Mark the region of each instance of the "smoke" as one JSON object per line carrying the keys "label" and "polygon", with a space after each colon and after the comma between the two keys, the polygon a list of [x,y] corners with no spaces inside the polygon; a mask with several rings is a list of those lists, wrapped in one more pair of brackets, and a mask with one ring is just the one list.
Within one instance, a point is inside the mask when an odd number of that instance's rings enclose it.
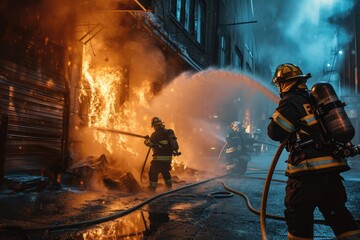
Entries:
{"label": "smoke", "polygon": [[[98,95],[98,100],[92,102],[98,105],[89,107],[95,108],[97,121],[105,118],[105,122],[93,121],[90,125],[125,131],[145,135],[151,131],[149,121],[149,117],[143,114],[145,105],[152,96],[151,89],[153,83],[163,81],[157,77],[163,75],[166,66],[165,59],[161,51],[139,26],[129,14],[89,13],[90,20],[84,17],[80,19],[87,28],[83,28],[80,36],[85,36],[94,29],[102,29],[84,44],[84,57],[89,63],[89,72],[97,85],[90,95]],[[138,172],[140,165],[144,159],[147,149],[141,139],[117,134],[96,132],[90,129],[82,128],[80,137],[74,130],[74,137],[88,147],[81,149],[77,148],[74,152],[81,151],[82,158],[88,155],[97,155],[104,153],[111,157],[112,167],[121,171]],[[107,75],[116,87],[108,86],[112,88],[111,93],[100,96],[101,89],[107,87],[104,83]],[[102,143],[97,147],[87,135],[87,131],[97,137],[102,138]],[[105,105],[111,105],[111,110],[107,112],[103,111]],[[78,161],[80,157],[75,156],[74,161]],[[110,94],[114,94],[115,98],[110,99]],[[106,152],[101,145],[106,145]]]}
{"label": "smoke", "polygon": [[161,118],[164,121],[167,128],[173,128],[178,139],[182,155],[178,158],[189,166],[199,169],[204,169],[209,170],[216,167],[216,161],[221,149],[224,144],[228,125],[231,121],[238,120],[242,121],[245,116],[245,112],[249,110],[253,111],[260,106],[264,107],[269,105],[269,109],[273,110],[278,100],[277,94],[271,91],[269,86],[264,86],[262,82],[253,77],[234,70],[226,70],[209,69],[196,73],[186,72],[177,77],[168,85],[163,89],[159,95],[155,96],[150,105],[150,113]]}
{"label": "smoke", "polygon": [[310,80],[317,81],[321,78],[323,69],[329,64],[333,63],[339,47],[348,42],[351,37],[351,34],[338,25],[339,21],[349,13],[356,0],[305,0],[299,1],[293,0],[284,2],[279,0],[272,1],[258,0],[254,2],[256,24],[256,38],[259,57],[259,61],[265,61],[271,64],[272,72],[280,64],[288,62],[296,64],[306,73],[311,72],[314,77]]}

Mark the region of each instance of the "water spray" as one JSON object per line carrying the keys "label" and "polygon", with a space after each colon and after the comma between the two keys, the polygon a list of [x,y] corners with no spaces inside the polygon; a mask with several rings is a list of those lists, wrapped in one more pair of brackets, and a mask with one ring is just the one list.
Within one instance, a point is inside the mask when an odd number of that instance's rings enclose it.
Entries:
{"label": "water spray", "polygon": [[262,141],[259,141],[257,140],[253,143],[260,143],[265,145],[272,146],[277,148],[280,146],[273,144]]}

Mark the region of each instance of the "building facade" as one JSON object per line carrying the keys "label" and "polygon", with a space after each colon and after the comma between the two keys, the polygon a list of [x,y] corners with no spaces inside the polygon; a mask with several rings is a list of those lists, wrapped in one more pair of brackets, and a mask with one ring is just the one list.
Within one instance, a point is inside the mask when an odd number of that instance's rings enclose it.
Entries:
{"label": "building facade", "polygon": [[[85,125],[89,119],[88,99],[79,103],[78,98],[83,90],[79,85],[84,69],[84,52],[99,56],[105,52],[117,52],[121,59],[117,59],[116,64],[121,63],[121,75],[125,82],[119,88],[123,93],[117,104],[121,106],[131,98],[130,88],[135,84],[133,80],[143,71],[149,71],[151,91],[156,94],[175,77],[185,71],[200,71],[212,67],[229,68],[253,74],[257,72],[255,36],[253,27],[256,23],[251,0],[219,0],[213,1],[195,0],[147,1],[112,1],[111,5],[96,1],[54,1],[48,4],[41,1],[8,1],[1,2],[0,33],[0,64],[1,97],[0,108],[2,137],[0,167],[2,175],[19,172],[29,171],[47,175],[55,175],[68,169],[72,145],[77,144],[76,135],[72,131],[79,126],[79,118]],[[226,125],[229,121],[245,117],[251,126],[255,115],[265,115],[262,109],[255,110],[234,104],[224,114],[224,109],[219,109],[217,113],[203,113],[225,116],[216,120]],[[133,68],[130,62],[139,60],[128,56],[142,48],[147,55],[154,46],[161,51],[160,61],[166,62],[165,67],[160,69],[152,69],[154,65],[149,63]],[[105,57],[98,64],[110,63],[114,59]],[[100,47],[94,43],[100,39],[107,37]],[[120,32],[115,38],[107,32]],[[126,36],[132,41],[119,36]],[[142,38],[144,44],[139,46]]]}

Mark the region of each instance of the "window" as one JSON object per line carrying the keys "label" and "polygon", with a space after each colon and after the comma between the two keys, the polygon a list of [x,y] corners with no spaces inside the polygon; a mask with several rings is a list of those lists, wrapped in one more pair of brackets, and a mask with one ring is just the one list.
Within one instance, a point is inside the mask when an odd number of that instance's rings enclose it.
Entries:
{"label": "window", "polygon": [[219,40],[219,52],[218,56],[219,56],[218,62],[219,60],[219,65],[220,67],[224,67],[230,64],[231,64],[231,53],[230,49],[231,43],[230,37],[227,32],[223,32],[220,37]]}
{"label": "window", "polygon": [[234,63],[233,63],[235,68],[237,68],[242,69],[243,65],[243,55],[240,50],[238,46],[235,46],[235,50]]}
{"label": "window", "polygon": [[204,44],[205,36],[205,0],[171,0],[171,13],[175,18],[184,28],[188,32],[201,44]]}
{"label": "window", "polygon": [[196,40],[201,44],[204,44],[205,32],[205,4],[204,0],[196,0],[195,5],[194,27],[194,32]]}
{"label": "window", "polygon": [[185,0],[185,4],[184,9],[185,12],[184,17],[184,26],[187,31],[191,30],[190,29],[190,21],[191,16],[190,12],[191,6],[191,0]]}
{"label": "window", "polygon": [[172,0],[171,3],[171,12],[175,17],[178,22],[181,22],[182,8],[182,1],[180,0]]}
{"label": "window", "polygon": [[248,72],[252,72],[252,70],[250,65],[247,61],[246,64],[246,69]]}
{"label": "window", "polygon": [[227,49],[226,42],[226,38],[223,34],[220,38],[220,52],[219,57],[220,55],[219,63],[220,67],[224,67],[226,63],[226,47]]}

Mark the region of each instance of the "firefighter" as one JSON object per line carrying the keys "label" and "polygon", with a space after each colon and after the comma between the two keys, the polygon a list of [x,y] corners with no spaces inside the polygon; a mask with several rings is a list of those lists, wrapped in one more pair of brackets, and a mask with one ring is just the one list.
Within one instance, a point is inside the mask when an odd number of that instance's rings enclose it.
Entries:
{"label": "firefighter", "polygon": [[299,67],[290,63],[278,65],[272,80],[273,84],[277,86],[281,99],[278,106],[272,116],[268,128],[268,136],[273,140],[282,142],[287,139],[286,149],[289,153],[287,162],[286,175],[288,176],[285,199],[285,217],[288,228],[288,239],[313,239],[313,212],[317,206],[327,223],[332,229],[337,239],[360,239],[360,231],[352,215],[345,205],[347,198],[346,191],[342,183],[343,179],[339,172],[350,170],[345,157],[332,154],[331,146],[324,145],[321,141],[323,132],[318,120],[312,111],[309,93],[306,83],[311,74],[304,75]]}
{"label": "firefighter", "polygon": [[251,135],[246,132],[244,127],[243,127],[241,122],[238,121],[234,121],[230,123],[229,128],[229,132],[227,136],[226,135],[227,148],[226,153],[233,153],[237,151],[239,155],[240,154],[244,156],[248,156],[249,154],[250,149],[252,146],[254,142],[253,138],[251,138]]}
{"label": "firefighter", "polygon": [[174,131],[171,129],[166,129],[164,124],[161,119],[157,117],[153,117],[151,122],[151,126],[156,130],[151,134],[151,137],[147,137],[144,142],[145,145],[152,148],[153,152],[153,158],[151,162],[149,173],[149,188],[154,191],[155,191],[158,181],[158,174],[161,173],[164,179],[166,187],[172,188],[172,180],[170,172],[172,167],[171,165],[172,161],[172,156],[181,155],[178,151],[179,147],[177,141]]}
{"label": "firefighter", "polygon": [[257,154],[261,153],[262,148],[262,144],[261,142],[259,143],[258,141],[263,141],[262,137],[263,137],[261,129],[256,129],[256,130],[253,135],[254,144],[253,147],[254,153]]}

